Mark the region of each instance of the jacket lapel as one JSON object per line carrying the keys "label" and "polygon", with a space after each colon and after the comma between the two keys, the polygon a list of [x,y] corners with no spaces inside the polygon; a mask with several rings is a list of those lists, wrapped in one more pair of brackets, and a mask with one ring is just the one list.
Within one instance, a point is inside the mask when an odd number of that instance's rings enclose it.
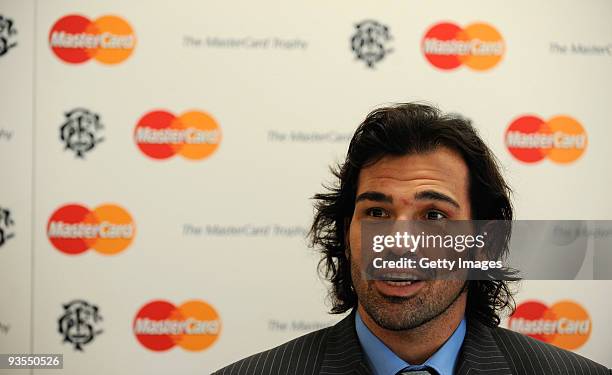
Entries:
{"label": "jacket lapel", "polygon": [[491,333],[491,329],[476,320],[472,319],[467,321],[467,330],[463,345],[458,360],[456,374],[461,375],[491,374],[500,375],[511,375],[512,373],[504,356]]}
{"label": "jacket lapel", "polygon": [[321,373],[330,374],[349,374],[370,375],[371,371],[365,361],[364,355],[355,330],[355,313],[354,311],[331,328],[324,357],[321,368]]}

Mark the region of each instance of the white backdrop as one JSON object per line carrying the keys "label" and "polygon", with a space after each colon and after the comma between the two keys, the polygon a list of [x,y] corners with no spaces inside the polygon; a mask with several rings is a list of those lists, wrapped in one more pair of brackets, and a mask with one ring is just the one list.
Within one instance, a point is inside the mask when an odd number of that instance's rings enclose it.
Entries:
{"label": "white backdrop", "polygon": [[[324,285],[315,272],[318,255],[304,244],[303,234],[312,219],[312,195],[331,179],[327,167],[345,156],[348,137],[369,111],[386,102],[424,100],[471,118],[497,156],[514,191],[517,219],[611,219],[609,193],[612,184],[610,106],[612,91],[612,2],[606,1],[495,1],[366,2],[284,1],[20,1],[1,0],[0,15],[13,20],[15,46],[0,57],[0,76],[3,92],[0,104],[0,154],[1,162],[0,207],[10,210],[15,235],[0,247],[0,353],[64,353],[64,371],[38,370],[44,374],[167,373],[205,373],[340,319],[327,314]],[[54,211],[68,204],[79,204],[91,209],[107,203],[123,207],[131,216],[137,232],[128,248],[112,256],[92,250],[71,256],[55,248],[47,236],[47,224]],[[192,300],[203,300],[217,311],[222,327],[214,344],[193,352],[177,346],[167,351],[150,351],[137,340],[131,327],[138,311],[149,302],[163,299],[177,306]],[[208,113],[216,120],[223,135],[219,147],[211,156],[195,161],[178,155],[161,161],[146,156],[134,142],[133,132],[142,115],[163,109],[177,116],[193,110]],[[111,14],[128,22],[137,40],[131,55],[119,64],[106,64],[93,59],[76,65],[63,61],[49,46],[49,34],[58,19],[77,13],[92,20]],[[547,159],[531,164],[514,159],[504,143],[504,133],[513,120],[528,113],[546,120],[558,114],[578,119],[589,139],[582,157],[561,165]],[[501,34],[506,48],[499,64],[478,72],[465,66],[445,71],[430,64],[421,51],[421,39],[431,26],[448,21],[464,27],[479,21],[492,26]],[[517,301],[538,300],[549,306],[561,300],[573,300],[589,313],[593,332],[577,352],[611,367],[610,281],[523,282]],[[63,305],[77,298],[97,306],[102,320],[95,323],[103,331],[79,351],[58,332],[58,320],[64,313]],[[60,140],[60,128],[66,121],[65,112],[82,107],[99,115],[103,140],[80,158]],[[371,68],[356,58],[349,45],[357,23],[371,19],[386,25],[392,38],[384,44],[393,50]],[[213,226],[250,228],[248,232],[209,233]],[[210,42],[213,38],[247,40],[247,44],[224,46]],[[572,44],[604,49],[572,49]],[[568,47],[565,53],[551,45]]]}

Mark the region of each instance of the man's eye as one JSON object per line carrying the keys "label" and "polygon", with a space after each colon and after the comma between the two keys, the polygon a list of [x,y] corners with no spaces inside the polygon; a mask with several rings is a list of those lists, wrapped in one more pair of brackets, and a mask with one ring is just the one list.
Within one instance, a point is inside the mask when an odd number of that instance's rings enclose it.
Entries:
{"label": "man's eye", "polygon": [[434,220],[434,221],[446,219],[447,218],[446,215],[439,211],[434,210],[432,211],[427,211],[425,219],[428,220]]}
{"label": "man's eye", "polygon": [[388,217],[390,216],[388,214],[384,209],[380,208],[371,208],[366,211],[366,212],[368,216],[381,218]]}

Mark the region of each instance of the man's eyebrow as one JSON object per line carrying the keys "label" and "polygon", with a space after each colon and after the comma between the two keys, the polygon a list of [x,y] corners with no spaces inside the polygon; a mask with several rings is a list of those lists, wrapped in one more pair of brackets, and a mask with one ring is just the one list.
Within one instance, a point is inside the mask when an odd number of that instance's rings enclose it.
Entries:
{"label": "man's eyebrow", "polygon": [[458,209],[460,208],[459,203],[449,196],[445,194],[436,191],[430,190],[427,190],[416,193],[414,197],[415,200],[432,200],[445,202],[450,204]]}
{"label": "man's eyebrow", "polygon": [[379,202],[393,203],[393,198],[390,196],[380,192],[372,191],[368,191],[363,193],[358,196],[357,197],[355,202],[357,203],[358,202],[367,200]]}

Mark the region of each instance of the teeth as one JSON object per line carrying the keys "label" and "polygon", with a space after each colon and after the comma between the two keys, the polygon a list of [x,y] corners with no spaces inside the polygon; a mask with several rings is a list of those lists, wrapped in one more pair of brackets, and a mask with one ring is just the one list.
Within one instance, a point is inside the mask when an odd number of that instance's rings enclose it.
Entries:
{"label": "teeth", "polygon": [[414,282],[410,281],[384,281],[387,285],[396,286],[407,286],[412,284]]}
{"label": "teeth", "polygon": [[379,279],[387,281],[398,282],[408,282],[408,283],[419,280],[416,276],[412,275],[404,274],[391,273],[387,273],[379,276]]}

